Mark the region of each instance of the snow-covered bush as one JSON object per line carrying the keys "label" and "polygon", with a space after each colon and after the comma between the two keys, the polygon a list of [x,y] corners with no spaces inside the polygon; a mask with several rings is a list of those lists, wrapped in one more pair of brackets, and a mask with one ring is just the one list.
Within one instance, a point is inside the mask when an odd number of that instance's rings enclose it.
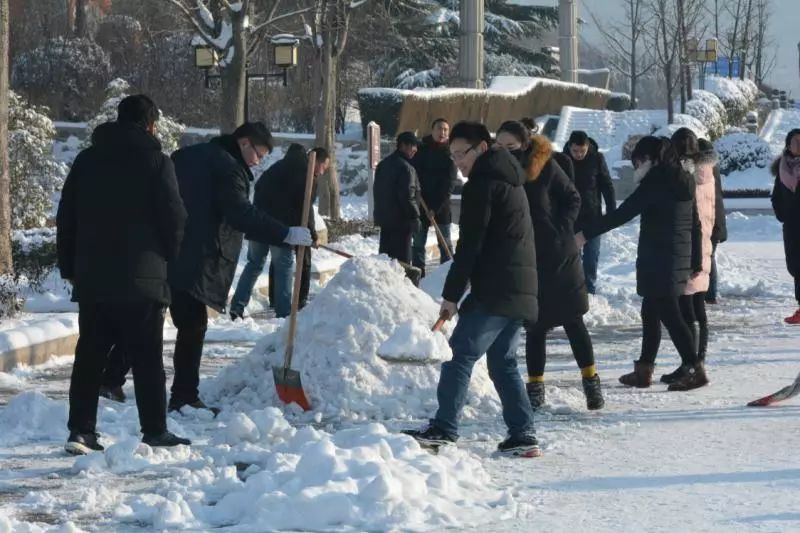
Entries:
{"label": "snow-covered bush", "polygon": [[[104,123],[116,121],[117,117],[117,108],[121,100],[130,94],[130,86],[124,79],[116,78],[109,83],[106,90],[106,99],[99,113],[87,123],[87,132],[86,145],[90,144],[91,134],[95,128]],[[156,129],[156,135],[162,145],[162,149],[165,153],[169,154],[178,149],[180,140],[186,127],[160,112],[160,117]]]}
{"label": "snow-covered bush", "polygon": [[728,118],[727,111],[723,103],[717,96],[710,92],[701,90],[693,90],[693,99],[687,102],[686,113],[702,122],[706,127],[711,140],[715,140],[724,134]]}
{"label": "snow-covered bush", "polygon": [[705,84],[706,90],[712,93],[718,97],[725,107],[727,111],[727,123],[733,125],[739,125],[744,119],[747,112],[754,106],[758,95],[758,91],[754,84],[749,80],[744,81],[717,76],[709,76],[706,80]]}
{"label": "snow-covered bush", "polygon": [[12,316],[21,310],[22,306],[19,296],[19,288],[17,283],[12,277],[5,275],[0,275],[0,320],[7,318]]}
{"label": "snow-covered bush", "polygon": [[733,133],[722,137],[713,144],[719,156],[720,173],[727,175],[735,171],[746,170],[750,168],[767,168],[771,162],[772,156],[769,144],[757,135],[750,133]]}
{"label": "snow-covered bush", "polygon": [[32,102],[49,107],[56,117],[63,117],[69,120],[84,120],[101,101],[104,88],[111,77],[111,68],[109,56],[98,44],[86,39],[65,39],[60,37],[47,40],[44,44],[32,50],[19,54],[15,60],[12,71],[12,82],[15,89],[22,93]]}
{"label": "snow-covered bush", "polygon": [[52,148],[56,133],[53,123],[47,116],[46,109],[30,105],[12,90],[9,101],[9,152],[11,187],[12,226],[15,230],[43,226],[52,211],[52,194],[60,189],[67,171],[67,166],[53,159]]}

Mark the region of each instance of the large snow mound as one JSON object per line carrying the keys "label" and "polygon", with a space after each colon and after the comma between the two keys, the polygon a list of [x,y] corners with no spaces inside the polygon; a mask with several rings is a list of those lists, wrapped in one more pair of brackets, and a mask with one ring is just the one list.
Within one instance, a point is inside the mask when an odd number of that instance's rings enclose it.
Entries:
{"label": "large snow mound", "polygon": [[[357,257],[345,263],[339,272],[299,315],[292,367],[300,371],[304,389],[313,406],[313,417],[328,420],[366,420],[411,419],[431,415],[436,407],[436,388],[439,376],[439,364],[407,364],[387,361],[377,356],[381,347],[391,336],[391,353],[415,354],[425,350],[423,359],[435,362],[451,358],[447,343],[424,337],[420,332],[427,332],[438,317],[438,306],[431,297],[411,284],[398,264],[383,257]],[[240,410],[279,405],[272,376],[272,366],[282,366],[288,325],[261,341],[249,356],[220,372],[217,378],[203,384],[204,397],[215,403]],[[473,373],[466,417],[476,412],[499,412],[499,404],[483,360],[476,367]],[[403,343],[403,331],[408,332]]]}

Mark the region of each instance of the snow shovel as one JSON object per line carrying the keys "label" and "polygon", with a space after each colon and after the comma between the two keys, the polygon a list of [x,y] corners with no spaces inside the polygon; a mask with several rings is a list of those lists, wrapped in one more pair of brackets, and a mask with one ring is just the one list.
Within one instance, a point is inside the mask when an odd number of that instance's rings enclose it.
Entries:
{"label": "snow shovel", "polygon": [[424,211],[426,216],[435,230],[437,237],[439,243],[441,247],[445,249],[448,258],[451,262],[453,259],[453,255],[438,225],[435,221],[434,215],[432,214],[423,198],[420,196],[419,198],[420,204]]}
{"label": "snow shovel", "polygon": [[[408,356],[392,356],[378,352],[377,354],[379,358],[391,363],[400,363],[422,365],[430,364],[430,361]],[[440,316],[431,329],[431,331],[435,333],[440,330],[447,320],[446,316]]]}
{"label": "snow shovel", "polygon": [[[417,267],[401,261],[397,262],[405,269],[406,275],[415,286],[418,286],[421,279],[421,270]],[[356,256],[325,245],[319,245],[319,248],[329,251],[344,258],[350,259]]]}
{"label": "snow shovel", "polygon": [[[299,246],[298,248],[289,322],[288,335],[283,367],[273,367],[273,374],[279,399],[286,404],[297,403],[303,410],[307,411],[311,409],[310,403],[303,390],[299,371],[291,369],[297,321],[302,273],[302,267],[307,247]],[[316,155],[313,151],[308,154],[308,161],[305,192],[301,221],[302,225],[307,226],[310,212],[316,159]]]}

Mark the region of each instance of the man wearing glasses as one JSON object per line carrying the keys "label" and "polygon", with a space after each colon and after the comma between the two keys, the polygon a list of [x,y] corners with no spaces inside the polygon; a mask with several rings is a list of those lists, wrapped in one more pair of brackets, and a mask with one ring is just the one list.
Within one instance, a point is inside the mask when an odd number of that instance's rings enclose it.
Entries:
{"label": "man wearing glasses", "polygon": [[[455,442],[458,437],[458,419],[465,404],[473,365],[486,353],[489,373],[501,400],[508,437],[497,446],[501,453],[530,457],[539,455],[538,443],[534,433],[533,414],[517,365],[516,352],[524,319],[535,323],[538,317],[536,251],[527,197],[523,185],[528,177],[515,158],[503,147],[493,146],[489,132],[483,124],[463,121],[451,129],[450,146],[455,163],[468,180],[462,191],[459,243],[442,292],[441,316],[449,319],[459,313],[458,322],[450,340],[453,356],[450,361],[443,363],[437,393],[439,408],[427,429],[406,432],[423,444],[435,447]],[[471,292],[458,310],[458,305],[471,283]]]}
{"label": "man wearing glasses", "polygon": [[312,240],[308,227],[288,227],[253,206],[250,201],[250,182],[254,180],[250,168],[255,166],[272,151],[273,143],[271,134],[263,123],[243,123],[231,134],[217,137],[208,142],[181,149],[172,154],[180,191],[189,216],[178,260],[170,264],[169,281],[173,295],[170,313],[177,332],[174,359],[175,374],[169,404],[169,411],[178,411],[185,406],[203,409],[208,407],[198,398],[199,370],[208,317],[206,306],[224,314],[245,232],[251,239],[267,244],[285,243],[292,246],[311,246]]}

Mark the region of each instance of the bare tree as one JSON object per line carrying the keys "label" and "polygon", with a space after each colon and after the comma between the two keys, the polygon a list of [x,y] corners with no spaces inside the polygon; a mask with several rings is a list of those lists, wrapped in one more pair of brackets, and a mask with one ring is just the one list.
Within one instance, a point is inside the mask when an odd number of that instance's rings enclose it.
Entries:
{"label": "bare tree", "polygon": [[649,36],[655,55],[657,63],[664,79],[667,103],[668,123],[672,123],[674,118],[674,92],[678,85],[679,49],[679,38],[676,7],[673,0],[650,0],[649,9],[649,16],[651,23]]}
{"label": "bare tree", "polygon": [[265,39],[281,24],[299,23],[299,16],[314,9],[312,7],[272,0],[267,1],[241,0],[234,2],[227,0],[158,0],[174,6],[191,25],[197,36],[196,44],[203,43],[215,49],[221,57],[222,95],[220,106],[220,124],[222,131],[230,132],[244,121],[246,76],[248,59]]}
{"label": "bare tree", "polygon": [[85,38],[88,32],[87,27],[87,0],[75,0],[75,4],[74,9],[75,9],[74,18],[75,23],[74,32],[75,37],[81,38]]}
{"label": "bare tree", "polygon": [[10,59],[9,50],[9,5],[8,0],[0,0],[0,275],[13,273],[13,264],[11,250],[11,217],[10,194],[10,177],[8,153],[9,96],[9,63]]}
{"label": "bare tree", "polygon": [[636,109],[639,78],[644,76],[655,66],[656,62],[652,55],[647,54],[643,49],[646,26],[645,21],[645,0],[621,0],[625,13],[624,23],[602,24],[594,13],[590,11],[590,15],[595,25],[601,33],[606,44],[614,56],[608,63],[629,80],[629,90],[631,98],[631,109]]}
{"label": "bare tree", "polygon": [[775,66],[776,58],[775,41],[769,38],[770,32],[770,25],[773,12],[770,0],[756,0],[755,11],[755,21],[754,34],[752,42],[753,51],[749,68],[754,74],[756,83],[760,86]]}
{"label": "bare tree", "polygon": [[751,34],[755,29],[751,22],[752,22],[753,9],[754,0],[746,0],[746,8],[744,12],[744,26],[741,51],[740,62],[739,76],[742,81],[745,77],[745,67],[747,64],[748,53],[753,43],[753,39]]}
{"label": "bare tree", "polygon": [[[743,23],[742,19],[746,6],[747,0],[731,0],[725,5],[725,9],[731,18],[732,27],[723,34],[720,38],[723,50],[727,53],[728,59],[728,71],[726,74],[729,78],[733,78],[733,73],[734,59],[739,55],[742,41],[742,29]],[[744,67],[740,64],[740,69]]]}

